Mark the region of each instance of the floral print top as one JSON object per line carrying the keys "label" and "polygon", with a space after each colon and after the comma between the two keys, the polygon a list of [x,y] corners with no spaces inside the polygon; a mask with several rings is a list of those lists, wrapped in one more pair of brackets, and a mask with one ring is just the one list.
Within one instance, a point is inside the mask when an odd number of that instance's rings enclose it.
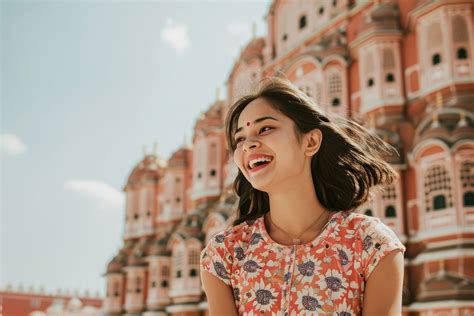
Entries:
{"label": "floral print top", "polygon": [[382,258],[396,249],[405,252],[405,248],[393,231],[377,218],[351,212],[340,211],[333,214],[319,235],[312,241],[305,244],[289,246],[279,244],[271,239],[266,229],[263,216],[252,221],[248,221],[227,229],[213,236],[201,254],[201,270],[211,273],[233,289],[235,303],[240,315],[337,315],[341,316],[360,315],[362,311],[364,286],[369,276]]}

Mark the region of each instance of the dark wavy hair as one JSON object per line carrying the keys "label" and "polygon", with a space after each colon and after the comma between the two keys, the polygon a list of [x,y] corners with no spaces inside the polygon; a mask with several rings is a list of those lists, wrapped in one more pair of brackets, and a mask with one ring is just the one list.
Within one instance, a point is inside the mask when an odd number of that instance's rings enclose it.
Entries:
{"label": "dark wavy hair", "polygon": [[[322,205],[330,211],[348,211],[353,210],[365,202],[369,197],[369,189],[373,186],[391,184],[398,176],[397,172],[383,159],[384,155],[398,154],[395,148],[383,140],[373,132],[354,121],[348,120],[338,115],[324,112],[316,105],[314,101],[287,80],[274,77],[270,77],[262,80],[257,86],[255,92],[239,99],[230,109],[227,115],[225,125],[228,148],[232,156],[236,148],[234,137],[239,117],[242,112],[249,103],[259,98],[265,99],[272,107],[292,120],[295,124],[295,132],[299,143],[303,135],[314,129],[319,129],[322,133],[322,142],[317,153],[312,157],[311,164],[312,179],[318,199]],[[246,221],[256,219],[269,211],[269,198],[267,193],[254,188],[239,169],[233,188],[239,198],[237,216],[233,223],[234,226]]]}

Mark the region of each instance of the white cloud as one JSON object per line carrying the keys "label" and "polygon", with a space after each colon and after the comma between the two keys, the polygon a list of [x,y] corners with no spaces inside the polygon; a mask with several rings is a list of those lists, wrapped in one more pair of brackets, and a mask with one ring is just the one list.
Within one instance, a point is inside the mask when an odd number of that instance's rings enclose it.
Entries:
{"label": "white cloud", "polygon": [[104,209],[115,209],[119,210],[124,207],[124,202],[125,198],[122,192],[114,188],[103,182],[94,180],[68,180],[64,185],[64,189],[70,191],[74,192],[86,199],[96,206],[97,208]]}
{"label": "white cloud", "polygon": [[13,155],[18,155],[26,152],[27,151],[27,147],[26,146],[18,136],[11,134],[4,134],[0,135],[0,149],[8,154]]}
{"label": "white cloud", "polygon": [[161,30],[161,36],[162,40],[173,48],[178,54],[182,54],[190,45],[190,41],[189,39],[187,26],[183,23],[175,22],[171,19],[167,19],[165,27]]}
{"label": "white cloud", "polygon": [[227,25],[226,27],[226,31],[230,34],[235,36],[244,37],[250,39],[252,34],[252,25],[249,23],[245,23],[241,22],[243,23],[232,23]]}

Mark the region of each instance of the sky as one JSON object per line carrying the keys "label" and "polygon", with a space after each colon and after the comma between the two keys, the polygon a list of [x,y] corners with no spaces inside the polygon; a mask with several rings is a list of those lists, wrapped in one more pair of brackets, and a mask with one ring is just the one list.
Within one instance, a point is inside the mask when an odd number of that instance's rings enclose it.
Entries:
{"label": "sky", "polygon": [[219,86],[221,98],[225,98],[225,83],[241,48],[252,38],[252,24],[256,23],[257,36],[267,34],[265,19],[270,4],[270,0],[236,1],[117,1],[113,0],[91,1],[16,1],[1,0],[0,5],[0,99],[1,103],[0,156],[1,161],[0,206],[0,286],[43,287],[51,293],[58,289],[105,294],[105,266],[121,247],[124,224],[124,195],[122,190],[133,167],[143,158],[145,148],[150,154],[154,143],[158,143],[158,155],[166,159],[183,144],[191,140],[195,120],[216,100],[216,91]]}

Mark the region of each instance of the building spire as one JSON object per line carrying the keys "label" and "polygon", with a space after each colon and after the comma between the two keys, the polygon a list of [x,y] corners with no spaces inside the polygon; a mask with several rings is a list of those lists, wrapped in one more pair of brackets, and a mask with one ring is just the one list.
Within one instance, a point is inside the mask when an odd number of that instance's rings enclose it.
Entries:
{"label": "building spire", "polygon": [[457,124],[457,127],[466,127],[468,125],[466,119],[466,113],[463,111],[461,111],[460,114],[460,119]]}

